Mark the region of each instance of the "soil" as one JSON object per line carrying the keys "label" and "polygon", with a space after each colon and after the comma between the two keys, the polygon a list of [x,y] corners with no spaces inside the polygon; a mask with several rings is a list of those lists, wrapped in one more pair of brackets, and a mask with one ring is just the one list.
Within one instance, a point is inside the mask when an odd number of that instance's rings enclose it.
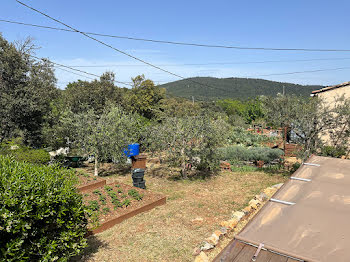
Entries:
{"label": "soil", "polygon": [[[92,229],[96,228],[105,222],[111,219],[131,212],[141,207],[154,202],[164,197],[164,196],[159,194],[155,194],[145,190],[127,185],[120,183],[114,183],[95,189],[88,190],[83,193],[84,198],[83,200],[86,205],[91,205],[91,201],[98,201],[98,210],[92,212],[94,213],[89,219],[89,228]],[[117,206],[112,203],[112,197],[107,193],[115,192],[118,199],[122,204],[126,199],[131,202],[127,205]],[[129,195],[130,190],[136,191],[142,198],[141,200],[137,200],[132,196]],[[105,202],[101,201],[100,197],[105,197]],[[103,211],[104,208],[108,208],[110,211]],[[106,189],[110,188],[110,191],[106,190]]]}
{"label": "soil", "polygon": [[84,173],[77,172],[77,176],[79,181],[78,186],[78,188],[84,186],[88,185],[93,184],[102,180],[101,178]]}
{"label": "soil", "polygon": [[[148,163],[145,178],[148,190],[159,193],[167,197],[166,205],[162,205],[127,219],[103,232],[92,235],[88,238],[89,245],[84,251],[80,259],[75,261],[93,262],[98,261],[124,262],[131,261],[140,261],[149,262],[154,261],[193,262],[193,249],[197,247],[216,230],[220,229],[220,222],[230,220],[232,212],[243,209],[253,197],[269,186],[286,181],[289,176],[260,171],[220,172],[216,175],[211,175],[186,179],[176,179],[180,171],[159,163],[157,159],[147,159]],[[132,186],[131,170],[119,170],[111,164],[102,164],[99,172],[108,183],[123,183]],[[244,226],[243,222],[237,229],[219,242],[219,247],[214,248],[209,255],[210,261],[232,240],[234,235]],[[79,170],[93,175],[94,169],[92,163]]]}

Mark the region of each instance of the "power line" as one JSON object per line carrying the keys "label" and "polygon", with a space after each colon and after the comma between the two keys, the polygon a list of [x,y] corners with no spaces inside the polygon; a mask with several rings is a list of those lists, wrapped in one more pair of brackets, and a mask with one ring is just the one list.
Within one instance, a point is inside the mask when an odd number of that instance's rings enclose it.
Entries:
{"label": "power line", "polygon": [[[81,34],[95,41],[116,51],[136,60],[159,70],[182,79],[188,81],[204,86],[206,86],[210,88],[217,89],[225,91],[228,91],[223,89],[215,87],[195,81],[191,79],[187,79],[177,74],[173,73],[158,66],[152,64],[118,49],[110,45],[105,43],[102,41],[90,36],[85,33],[78,30],[42,12],[36,9],[25,4],[18,0],[16,0],[17,2],[26,7],[49,18],[50,19],[59,23],[69,28],[74,32],[80,33]],[[295,74],[315,72],[328,71],[348,69],[350,69],[350,67],[341,67],[343,68],[324,69],[304,71],[291,72],[285,73],[267,74],[263,75],[247,76],[248,77],[263,76],[280,75]],[[323,51],[337,51],[334,49],[323,49]],[[315,51],[320,49],[307,49],[310,51]],[[339,51],[350,51],[350,50],[336,50]],[[248,49],[255,49],[253,48],[245,48]],[[295,49],[287,49],[290,50],[297,50]],[[265,49],[263,48],[258,48],[261,49]],[[276,50],[278,49],[273,49]]]}
{"label": "power line", "polygon": [[[0,20],[2,22],[23,25],[54,30],[70,32],[81,33],[87,35],[101,36],[106,37],[123,39],[139,41],[159,43],[166,44],[178,45],[189,46],[203,47],[212,48],[235,49],[246,50],[254,50],[277,51],[294,51],[317,52],[350,52],[350,49],[329,49],[307,48],[285,48],[263,47],[252,47],[240,46],[218,45],[204,44],[200,43],[182,42],[163,40],[150,39],[124,36],[106,34],[90,32],[82,32],[77,30],[62,23],[61,24],[65,25],[72,30],[61,28],[39,25],[1,19]],[[60,23],[60,22],[21,2],[17,0],[15,0],[19,3],[33,10],[42,14],[55,21]]]}
{"label": "power line", "polygon": [[114,47],[106,43],[91,36],[72,27],[36,9],[30,6],[29,6],[22,2],[18,0],[16,0],[17,2],[26,7],[50,19],[67,27],[74,31],[83,35],[86,37],[114,50],[127,56],[133,59],[148,65],[159,70],[184,80],[198,84],[204,86],[215,89],[220,89],[220,88],[213,87],[209,85],[198,82],[191,79],[187,79],[184,77],[180,75],[174,73],[170,71],[164,69],[158,66],[152,64],[146,61],[136,57],[128,53]]}
{"label": "power line", "polygon": [[71,73],[75,75],[81,76],[82,77],[87,78],[92,80],[93,78],[85,76],[81,74],[76,73],[69,70],[63,69],[65,68],[57,67],[56,66],[57,69],[67,72]]}
{"label": "power line", "polygon": [[332,71],[341,70],[350,69],[350,67],[338,67],[340,68],[324,69],[311,70],[303,71],[298,71],[292,72],[280,73],[264,74],[260,75],[246,76],[243,78],[250,78],[259,76],[259,77],[263,76],[267,76],[284,75],[298,74],[307,73],[319,72],[326,71]]}
{"label": "power line", "polygon": [[[286,72],[282,73],[264,74],[259,75],[243,76],[239,78],[249,78],[265,76],[285,75],[298,74],[309,73],[327,71],[332,71],[350,69],[350,67],[339,67],[341,68],[322,69],[310,70],[302,71]],[[99,75],[94,74],[84,71],[73,68],[70,67],[72,66],[68,66],[60,64],[50,61],[50,62],[59,66],[69,68],[69,69],[85,73],[93,76],[100,77]],[[55,68],[57,68],[64,71],[69,72],[73,74],[91,79],[93,79],[93,78],[86,76],[58,67]],[[48,59],[43,58],[39,58],[35,56],[31,55],[30,56],[32,57],[41,60],[45,61]],[[153,82],[166,83],[170,81],[168,81],[155,81]],[[128,82],[123,82],[117,81],[120,83],[124,83],[124,84],[132,86],[133,85],[128,84]],[[225,91],[224,90],[216,87],[211,87],[213,88],[221,90]],[[188,80],[190,79],[186,79],[184,80]],[[200,82],[195,82],[198,83]]]}
{"label": "power line", "polygon": [[[194,63],[172,64],[159,64],[156,66],[194,66],[213,65],[224,65],[245,64],[251,64],[270,63],[274,63],[293,62],[297,62],[318,61],[322,61],[343,60],[349,60],[350,58],[323,58],[325,59],[320,58],[322,59],[310,59],[288,60],[273,60],[259,61],[237,62],[222,62],[200,63]],[[148,65],[140,64],[107,64],[103,65],[70,65],[71,67],[76,68],[90,68],[109,67],[133,67],[146,66]]]}
{"label": "power line", "polygon": [[[49,60],[44,58],[40,58],[33,55],[29,55],[32,57],[36,59],[44,61],[48,61],[55,65],[59,66],[55,68],[57,68],[63,70],[63,69],[59,67],[62,67],[67,68],[71,70],[83,73],[88,75],[93,76],[100,78],[102,76],[95,74],[91,73],[78,69],[74,68],[70,66],[64,65],[59,63],[53,62]],[[118,83],[126,85],[132,86],[132,85],[126,82],[125,82],[114,80],[115,83]],[[94,78],[84,76],[80,74],[74,73],[77,75],[92,79]],[[71,71],[65,70],[63,71],[67,71],[69,72]],[[70,72],[73,73],[75,72]]]}

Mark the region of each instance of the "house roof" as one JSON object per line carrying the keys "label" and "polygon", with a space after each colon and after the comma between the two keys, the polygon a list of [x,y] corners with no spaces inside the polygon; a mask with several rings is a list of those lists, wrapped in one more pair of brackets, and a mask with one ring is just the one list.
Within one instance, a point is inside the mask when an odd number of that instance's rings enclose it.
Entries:
{"label": "house roof", "polygon": [[327,87],[317,90],[312,91],[312,94],[315,94],[328,91],[338,88],[348,86],[350,86],[350,80],[349,82],[345,82],[337,85]]}
{"label": "house roof", "polygon": [[[350,213],[350,160],[316,156],[311,156],[293,175],[274,195],[270,201],[255,215],[235,238],[240,241],[257,246],[264,243],[264,248],[272,252],[276,252],[283,255],[310,262],[327,262],[331,261],[344,262],[349,261],[350,239],[350,229],[349,225]],[[247,259],[238,261],[251,261]]]}

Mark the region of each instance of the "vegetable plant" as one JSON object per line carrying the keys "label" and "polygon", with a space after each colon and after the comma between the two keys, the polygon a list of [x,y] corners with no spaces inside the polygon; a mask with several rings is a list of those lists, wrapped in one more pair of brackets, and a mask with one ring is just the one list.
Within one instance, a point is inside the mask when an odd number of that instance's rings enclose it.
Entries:
{"label": "vegetable plant", "polygon": [[131,202],[130,199],[125,199],[122,203],[122,205],[127,207],[128,206],[129,206]]}
{"label": "vegetable plant", "polygon": [[113,190],[111,186],[106,186],[104,187],[105,191],[112,191]]}
{"label": "vegetable plant", "polygon": [[110,209],[108,207],[104,207],[102,211],[104,215],[105,215],[110,212]]}
{"label": "vegetable plant", "polygon": [[97,189],[92,192],[97,195],[101,195],[101,194],[100,190]]}
{"label": "vegetable plant", "polygon": [[100,194],[99,199],[102,205],[106,205],[106,196],[105,195],[101,195]]}
{"label": "vegetable plant", "polygon": [[89,200],[89,206],[88,206],[90,210],[94,211],[98,211],[100,207],[98,203],[99,202],[95,200],[91,200],[90,202]]}
{"label": "vegetable plant", "polygon": [[132,189],[128,191],[128,195],[134,198],[134,199],[139,201],[142,200],[143,197],[144,196],[137,191],[138,190]]}

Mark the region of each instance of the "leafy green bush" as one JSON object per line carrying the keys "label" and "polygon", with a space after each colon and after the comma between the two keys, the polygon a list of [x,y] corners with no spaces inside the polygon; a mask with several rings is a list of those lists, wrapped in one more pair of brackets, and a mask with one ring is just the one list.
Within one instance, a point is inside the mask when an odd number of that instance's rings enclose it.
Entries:
{"label": "leafy green bush", "polygon": [[340,147],[341,148],[337,147],[329,146],[325,146],[321,148],[321,155],[323,156],[327,156],[339,158],[347,154],[345,149]]}
{"label": "leafy green bush", "polygon": [[256,147],[248,148],[241,146],[228,146],[230,147],[220,148],[218,150],[220,155],[220,159],[222,160],[239,162],[240,161],[253,161],[262,160],[266,163],[268,163],[274,160],[279,158],[283,155],[283,151],[279,149],[273,149],[266,147]]}
{"label": "leafy green bush", "polygon": [[0,261],[67,261],[70,257],[79,253],[87,245],[85,238],[87,222],[85,215],[86,209],[82,201],[82,197],[75,188],[77,182],[73,172],[68,170],[62,169],[57,166],[40,166],[16,161],[11,157],[0,155]]}
{"label": "leafy green bush", "polygon": [[263,143],[268,142],[272,142],[276,140],[276,137],[271,137],[264,135],[260,135],[256,133],[253,133],[244,129],[240,127],[236,128],[234,128],[229,137],[229,143],[234,144],[246,146],[261,146]]}
{"label": "leafy green bush", "polygon": [[29,163],[38,164],[47,164],[50,160],[50,156],[48,152],[42,149],[32,149],[28,147],[9,141],[11,142],[3,143],[0,146],[0,155],[8,155],[13,156],[14,159],[18,161],[25,161]]}
{"label": "leafy green bush", "polygon": [[250,156],[250,160],[252,160],[256,161],[261,160],[265,162],[266,163],[268,163],[276,159],[278,159],[283,155],[283,151],[280,149],[273,149],[266,147],[252,147],[254,148],[249,148]]}
{"label": "leafy green bush", "polygon": [[293,164],[290,170],[290,173],[293,174],[301,165],[301,163],[297,162]]}

